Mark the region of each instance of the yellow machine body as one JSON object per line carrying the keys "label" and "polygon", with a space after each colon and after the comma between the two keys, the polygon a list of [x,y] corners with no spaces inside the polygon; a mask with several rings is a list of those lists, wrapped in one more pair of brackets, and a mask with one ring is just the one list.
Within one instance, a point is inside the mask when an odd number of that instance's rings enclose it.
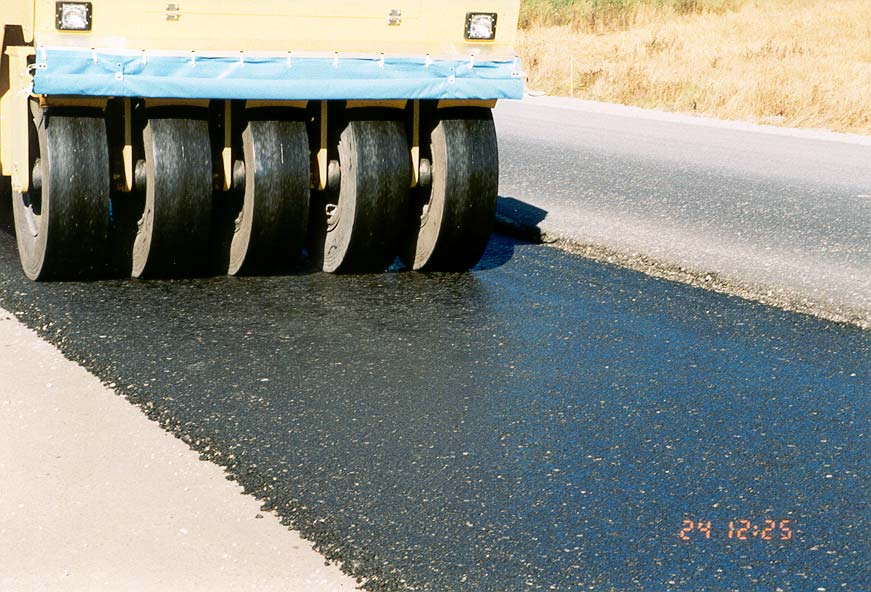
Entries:
{"label": "yellow machine body", "polygon": [[[93,29],[89,32],[62,32],[55,29],[56,3],[52,0],[36,0],[35,5],[35,40],[38,45],[73,45],[85,47],[195,51],[261,51],[416,53],[446,54],[465,53],[486,44],[488,51],[499,49],[512,55],[518,12],[517,2],[502,0],[425,2],[421,0],[318,0],[182,0],[178,2],[121,0],[94,0],[93,5]],[[470,43],[464,39],[465,15],[470,11],[499,14],[496,40]],[[8,3],[25,5],[23,0],[7,0]]]}
{"label": "yellow machine body", "polygon": [[[89,31],[60,30],[59,3],[53,0],[4,0],[0,13],[0,33],[3,49],[0,71],[0,167],[3,175],[12,175],[15,190],[24,191],[29,185],[27,117],[29,98],[38,95],[47,105],[116,97],[181,100],[238,99],[265,102],[341,99],[375,105],[417,99],[438,99],[450,104],[489,105],[496,99],[512,96],[503,89],[490,94],[487,80],[474,80],[474,90],[433,90],[434,81],[454,83],[455,70],[487,70],[487,64],[516,62],[514,45],[519,9],[518,0],[446,0],[438,3],[419,0],[323,0],[183,0],[176,2],[145,0],[94,0],[87,3],[90,17]],[[246,63],[281,60],[292,66],[349,71],[355,77],[350,87],[344,74],[319,81],[283,80],[289,94],[284,96],[278,81],[264,70],[229,90],[214,84],[231,70],[201,74],[230,58]],[[141,56],[141,64],[183,59],[201,67],[191,75],[160,72],[159,79],[173,84],[145,83],[129,88],[130,58]],[[494,39],[483,40],[466,39],[468,13],[497,15]],[[117,67],[117,85],[87,85],[98,76],[84,70],[93,54],[93,65]],[[404,88],[360,94],[360,88],[373,88],[398,76],[406,77]],[[59,60],[84,84],[68,83],[75,78],[68,73],[60,86],[54,84]],[[416,58],[430,77],[419,80],[407,72]],[[511,72],[514,96],[522,85],[516,65]],[[384,75],[368,73],[373,61],[378,59]],[[443,74],[434,74],[430,64],[442,65]],[[125,168],[129,174],[133,163],[127,162]],[[185,86],[189,81],[198,84],[196,88]],[[324,158],[319,167],[325,173]]]}
{"label": "yellow machine body", "polygon": [[133,277],[184,276],[209,270],[232,274],[279,271],[303,253],[326,272],[381,272],[399,257],[408,268],[454,271],[472,268],[486,249],[495,216],[498,187],[498,153],[492,109],[498,99],[521,99],[525,85],[514,45],[520,0],[1,0],[0,15],[0,174],[10,177],[17,243],[23,271],[33,280],[97,277],[110,268]]}

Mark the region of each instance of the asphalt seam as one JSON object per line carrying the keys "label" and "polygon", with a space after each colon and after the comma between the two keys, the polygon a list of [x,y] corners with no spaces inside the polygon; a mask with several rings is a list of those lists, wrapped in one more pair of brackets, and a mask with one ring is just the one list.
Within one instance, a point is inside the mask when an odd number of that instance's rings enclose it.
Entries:
{"label": "asphalt seam", "polygon": [[540,227],[497,213],[496,220],[496,230],[502,234],[526,242],[545,245],[593,261],[639,272],[651,277],[662,279],[726,295],[843,325],[853,326],[865,330],[871,330],[871,322],[860,311],[853,311],[795,295],[786,290],[770,288],[764,291],[756,287],[722,276],[718,272],[681,265],[637,252],[628,252],[601,244],[589,243],[556,233],[544,231]]}

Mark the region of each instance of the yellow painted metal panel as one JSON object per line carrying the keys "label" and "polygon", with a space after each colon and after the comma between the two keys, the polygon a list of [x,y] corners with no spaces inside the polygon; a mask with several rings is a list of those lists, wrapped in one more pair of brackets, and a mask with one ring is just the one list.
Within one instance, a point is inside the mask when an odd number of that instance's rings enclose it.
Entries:
{"label": "yellow painted metal panel", "polygon": [[13,142],[11,128],[11,101],[12,97],[10,93],[4,93],[0,95],[0,174],[7,176],[11,175],[12,167],[12,144]]}
{"label": "yellow painted metal panel", "polygon": [[34,8],[35,0],[3,0],[0,3],[0,46],[2,46],[3,29],[7,26],[20,26],[22,29],[24,42],[29,43],[33,41],[34,25]]}
{"label": "yellow painted metal panel", "polygon": [[[518,0],[486,0],[479,2],[464,0],[446,0],[437,3],[418,0],[265,0],[180,0],[175,3],[151,0],[93,0],[93,30],[89,32],[60,32],[55,29],[55,0],[36,0],[37,43],[41,45],[64,45],[124,49],[203,51],[272,51],[410,54],[463,55],[473,52],[512,54],[519,4]],[[468,11],[497,12],[497,40],[490,42],[467,42],[464,37],[466,15]],[[391,13],[401,13],[400,24],[391,24]],[[167,12],[168,4],[175,4],[179,10]]]}
{"label": "yellow painted metal panel", "polygon": [[262,100],[248,100],[245,104],[246,109],[250,109],[274,107],[278,107],[300,109],[305,109],[309,102],[304,100],[294,101],[284,101]]}
{"label": "yellow painted metal panel", "polygon": [[405,109],[408,100],[348,100],[346,103],[346,108],[350,109],[359,108],[377,108],[400,109]]}
{"label": "yellow painted metal panel", "polygon": [[10,154],[11,146],[11,138],[9,133],[4,133],[4,129],[8,129],[7,116],[8,111],[9,69],[9,60],[5,53],[4,36],[5,38],[5,27],[1,24],[5,17],[0,14],[0,174],[6,174],[12,164],[6,165],[3,154]]}
{"label": "yellow painted metal panel", "polygon": [[132,101],[129,99],[123,99],[124,110],[123,114],[124,126],[124,144],[122,148],[122,157],[124,176],[124,190],[131,192],[134,187],[134,165],[133,158]]}
{"label": "yellow painted metal panel", "polygon": [[327,147],[328,131],[328,106],[327,101],[320,101],[320,114],[319,123],[320,129],[319,146],[317,154],[318,183],[317,186],[318,190],[322,191],[326,189],[327,185],[328,159]]}
{"label": "yellow painted metal panel", "polygon": [[[9,93],[10,87],[10,59],[5,52],[7,45],[23,45],[33,40],[34,9],[34,0],[0,0],[0,172],[6,175],[10,174],[12,163],[12,158],[11,154],[13,142],[10,119],[10,111],[13,99]],[[6,26],[22,28],[20,33],[15,29],[10,29],[11,34],[6,33]]]}
{"label": "yellow painted metal panel", "polygon": [[108,99],[104,97],[74,96],[39,96],[39,100],[40,106],[44,108],[51,107],[77,107],[86,108],[105,109],[107,105]]}
{"label": "yellow painted metal panel", "polygon": [[6,50],[10,66],[10,88],[0,106],[5,116],[2,132],[6,140],[3,152],[4,164],[4,174],[12,174],[12,185],[14,190],[23,192],[28,190],[30,173],[29,168],[29,106],[31,78],[27,70],[27,58],[33,54],[33,49],[29,47],[11,47]]}
{"label": "yellow painted metal panel", "polygon": [[465,107],[495,108],[497,101],[495,100],[439,100],[437,104],[437,108],[442,109],[442,108]]}
{"label": "yellow painted metal panel", "polygon": [[231,101],[224,101],[224,121],[223,119],[224,135],[222,153],[222,159],[224,178],[224,190],[228,191],[232,188],[233,180],[232,129],[232,105]]}
{"label": "yellow painted metal panel", "polygon": [[145,104],[147,108],[171,107],[178,106],[208,108],[210,100],[206,99],[184,99],[172,98],[168,99],[152,98],[145,99]]}
{"label": "yellow painted metal panel", "polygon": [[413,188],[417,186],[419,182],[420,164],[420,100],[414,100],[413,105],[412,128],[410,152],[412,167],[412,171],[410,187]]}

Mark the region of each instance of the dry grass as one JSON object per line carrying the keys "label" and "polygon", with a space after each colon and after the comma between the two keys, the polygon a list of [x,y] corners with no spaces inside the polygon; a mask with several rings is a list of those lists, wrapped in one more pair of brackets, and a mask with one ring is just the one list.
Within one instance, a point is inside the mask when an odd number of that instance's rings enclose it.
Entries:
{"label": "dry grass", "polygon": [[569,26],[573,31],[592,32],[600,33],[629,28],[635,25],[674,15],[683,15],[713,13],[718,14],[739,8],[745,4],[746,0],[521,0],[520,28],[529,29],[538,26]]}
{"label": "dry grass", "polygon": [[[529,75],[529,87],[560,95],[570,95],[572,58],[574,62],[574,93],[577,97],[678,111],[702,113],[724,118],[792,126],[818,127],[865,134],[871,133],[871,1],[862,0],[701,0],[685,11],[677,1],[590,0],[597,11],[610,2],[622,5],[607,22],[600,17],[577,20],[584,12],[526,18],[527,29],[520,32],[519,48]],[[540,24],[549,22],[567,22],[562,25]],[[562,2],[571,9],[575,3]]]}

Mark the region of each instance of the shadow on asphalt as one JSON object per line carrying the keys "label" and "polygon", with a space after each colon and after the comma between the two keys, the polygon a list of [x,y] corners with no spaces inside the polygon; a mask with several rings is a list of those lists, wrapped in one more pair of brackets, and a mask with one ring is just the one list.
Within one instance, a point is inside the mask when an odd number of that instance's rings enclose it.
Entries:
{"label": "shadow on asphalt", "polygon": [[547,215],[547,211],[512,197],[500,196],[497,202],[497,230],[510,235],[518,240],[535,243],[541,243],[543,236],[539,225]]}
{"label": "shadow on asphalt", "polygon": [[490,270],[498,268],[508,263],[514,257],[515,247],[524,244],[540,244],[542,240],[542,234],[538,225],[547,215],[546,211],[511,197],[499,196],[497,203],[496,222],[494,232],[510,237],[513,241],[505,241],[491,240],[480,262],[475,266],[474,270]]}

